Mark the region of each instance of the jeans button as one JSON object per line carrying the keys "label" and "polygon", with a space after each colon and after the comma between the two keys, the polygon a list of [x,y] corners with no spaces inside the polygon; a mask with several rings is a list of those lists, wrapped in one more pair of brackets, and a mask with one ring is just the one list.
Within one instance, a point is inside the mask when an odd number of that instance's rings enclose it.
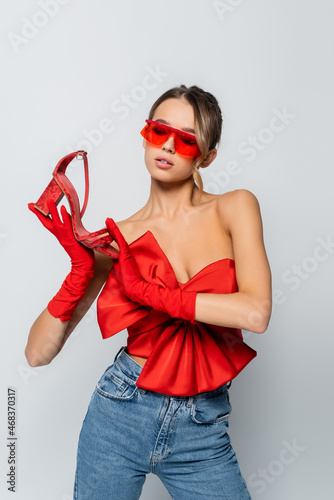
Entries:
{"label": "jeans button", "polygon": [[144,394],[146,393],[146,390],[141,388],[140,387],[140,392]]}

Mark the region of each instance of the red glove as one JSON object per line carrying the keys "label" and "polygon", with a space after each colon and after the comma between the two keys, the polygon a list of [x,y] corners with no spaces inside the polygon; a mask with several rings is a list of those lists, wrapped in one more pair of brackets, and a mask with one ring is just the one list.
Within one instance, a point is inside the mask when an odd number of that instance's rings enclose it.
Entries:
{"label": "red glove", "polygon": [[115,223],[112,218],[107,218],[105,223],[109,233],[117,243],[119,247],[119,268],[117,277],[123,286],[123,291],[132,301],[141,303],[141,304],[150,306],[156,310],[167,312],[172,318],[179,318],[191,321],[191,323],[196,323],[195,318],[195,304],[197,291],[185,291],[178,287],[175,289],[171,289],[155,284],[147,282],[141,275],[131,251],[121,232]]}
{"label": "red glove", "polygon": [[52,218],[43,214],[34,208],[34,203],[29,203],[28,208],[35,213],[44,226],[55,236],[71,258],[71,271],[67,276],[58,292],[48,304],[47,308],[51,315],[63,321],[67,321],[72,318],[74,310],[86,291],[90,280],[94,274],[95,255],[93,250],[86,247],[77,241],[74,235],[71,222],[71,217],[68,213],[64,205],[61,206],[61,214],[64,222],[61,221],[54,201],[49,199],[48,204]]}

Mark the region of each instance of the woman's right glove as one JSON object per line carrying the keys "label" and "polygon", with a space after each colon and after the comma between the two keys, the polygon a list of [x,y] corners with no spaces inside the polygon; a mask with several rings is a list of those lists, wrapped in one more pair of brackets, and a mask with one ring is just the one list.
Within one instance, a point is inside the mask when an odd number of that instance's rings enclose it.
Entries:
{"label": "woman's right glove", "polygon": [[45,216],[34,207],[34,203],[29,203],[28,207],[39,219],[45,228],[49,230],[57,239],[71,258],[71,270],[57,293],[48,304],[47,308],[50,314],[64,322],[71,319],[76,307],[84,295],[87,289],[90,280],[94,275],[95,256],[93,250],[86,247],[77,241],[74,235],[72,227],[71,218],[64,205],[61,206],[61,212],[63,223],[60,219],[56,205],[53,200],[48,200],[48,205],[52,219],[48,216]]}
{"label": "woman's right glove", "polygon": [[196,298],[197,292],[183,290],[179,287],[172,289],[166,288],[160,285],[147,282],[141,275],[131,250],[123,235],[112,218],[107,218],[105,222],[109,233],[117,243],[119,248],[118,271],[115,269],[119,274],[118,278],[123,287],[124,292],[132,301],[151,306],[155,310],[167,312],[171,317],[176,318],[185,319],[196,325],[195,314]]}

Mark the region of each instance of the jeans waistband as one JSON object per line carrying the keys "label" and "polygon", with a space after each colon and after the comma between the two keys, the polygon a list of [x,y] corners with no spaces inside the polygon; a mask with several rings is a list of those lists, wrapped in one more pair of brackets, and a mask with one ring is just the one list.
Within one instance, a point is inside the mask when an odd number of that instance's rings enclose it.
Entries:
{"label": "jeans waistband", "polygon": [[138,378],[143,367],[127,354],[125,350],[127,346],[122,346],[114,358],[114,362],[116,362],[125,374],[131,378],[136,379]]}
{"label": "jeans waistband", "polygon": [[[127,354],[125,350],[127,346],[122,346],[117,353],[113,361],[118,364],[122,371],[128,376],[136,380],[139,376],[143,367]],[[193,396],[169,396],[165,394],[161,394],[162,396],[174,399],[187,399],[191,400],[205,398],[213,395],[222,391],[230,388],[232,381],[230,381],[214,390],[197,394]],[[150,391],[156,394],[160,394],[154,391]]]}

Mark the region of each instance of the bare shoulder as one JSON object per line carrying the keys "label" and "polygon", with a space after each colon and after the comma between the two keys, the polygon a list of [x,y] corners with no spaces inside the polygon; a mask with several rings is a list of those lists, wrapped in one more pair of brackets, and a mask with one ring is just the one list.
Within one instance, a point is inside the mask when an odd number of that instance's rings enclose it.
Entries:
{"label": "bare shoulder", "polygon": [[218,201],[219,211],[220,215],[224,220],[226,229],[232,240],[234,252],[244,257],[246,253],[242,251],[242,248],[253,247],[253,251],[263,254],[264,250],[263,233],[263,227],[260,206],[258,199],[252,192],[246,189],[237,189],[223,194]]}
{"label": "bare shoulder", "polygon": [[250,191],[246,189],[234,189],[236,190],[226,192],[222,194],[216,195],[219,201],[232,202],[235,200],[244,198],[253,199],[257,200],[257,197]]}
{"label": "bare shoulder", "polygon": [[227,233],[231,236],[233,231],[233,226],[240,224],[241,220],[246,213],[252,215],[254,220],[257,219],[259,223],[261,221],[260,206],[258,199],[252,192],[246,189],[235,189],[237,190],[230,191],[217,196],[217,203],[220,216],[224,222]]}
{"label": "bare shoulder", "polygon": [[[127,219],[126,219],[119,221],[115,221],[116,224],[127,242],[129,243],[133,240],[136,239],[136,232],[140,232],[140,223],[138,228],[138,221],[132,216]],[[111,245],[118,249],[117,241],[113,241]]]}

